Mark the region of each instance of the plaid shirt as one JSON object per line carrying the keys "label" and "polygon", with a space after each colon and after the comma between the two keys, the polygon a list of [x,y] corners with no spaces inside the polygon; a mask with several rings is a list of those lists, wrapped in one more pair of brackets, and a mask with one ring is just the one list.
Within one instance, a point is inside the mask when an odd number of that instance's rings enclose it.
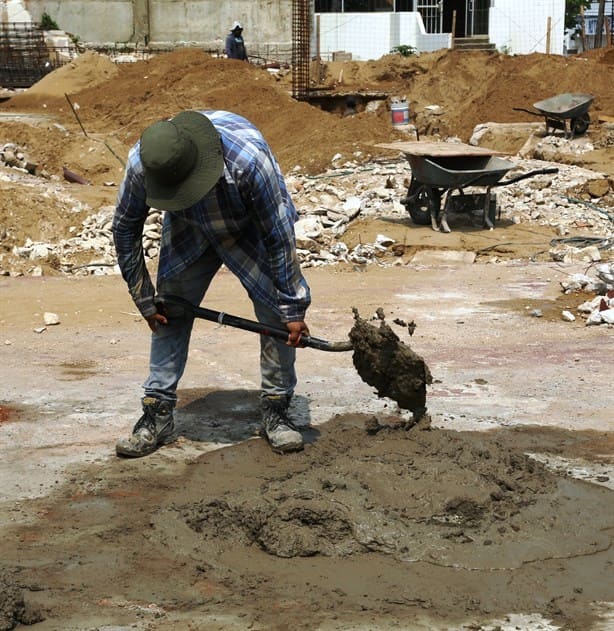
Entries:
{"label": "plaid shirt", "polygon": [[[262,302],[278,313],[285,322],[303,320],[310,301],[310,290],[301,272],[295,245],[294,224],[298,216],[288,192],[280,169],[267,143],[259,131],[243,117],[225,111],[203,111],[220,133],[225,164],[223,175],[211,191],[195,205],[180,212],[165,212],[162,232],[158,279],[165,280],[176,276],[197,260],[209,247],[213,247],[225,265],[238,277],[252,299]],[[138,142],[129,152],[125,176],[119,190],[113,225],[113,233],[119,266],[136,306],[145,317],[157,312],[153,301],[155,290],[145,264],[142,243],[143,226],[150,208],[145,201],[144,170],[140,160]]]}

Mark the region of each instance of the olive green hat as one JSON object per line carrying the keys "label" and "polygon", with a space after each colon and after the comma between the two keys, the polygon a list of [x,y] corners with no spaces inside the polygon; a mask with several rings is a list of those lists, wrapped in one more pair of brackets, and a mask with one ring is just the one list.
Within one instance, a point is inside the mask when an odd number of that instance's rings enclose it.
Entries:
{"label": "olive green hat", "polygon": [[139,152],[145,172],[146,201],[149,206],[162,210],[177,211],[190,208],[206,195],[215,185],[223,173],[224,163],[220,136],[211,121],[204,115],[196,111],[183,111],[170,120],[156,122],[147,128],[141,135]]}

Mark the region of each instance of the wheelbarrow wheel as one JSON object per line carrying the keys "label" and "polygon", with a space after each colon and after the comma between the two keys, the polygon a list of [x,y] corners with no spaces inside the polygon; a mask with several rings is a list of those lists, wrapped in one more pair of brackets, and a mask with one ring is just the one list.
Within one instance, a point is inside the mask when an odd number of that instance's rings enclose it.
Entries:
{"label": "wheelbarrow wheel", "polygon": [[431,225],[431,212],[433,211],[436,216],[439,213],[441,201],[441,194],[439,190],[431,187],[412,179],[408,191],[407,197],[404,201],[405,206],[413,222],[418,225]]}
{"label": "wheelbarrow wheel", "polygon": [[571,120],[571,129],[573,135],[581,135],[586,133],[590,123],[590,117],[588,113],[585,113]]}

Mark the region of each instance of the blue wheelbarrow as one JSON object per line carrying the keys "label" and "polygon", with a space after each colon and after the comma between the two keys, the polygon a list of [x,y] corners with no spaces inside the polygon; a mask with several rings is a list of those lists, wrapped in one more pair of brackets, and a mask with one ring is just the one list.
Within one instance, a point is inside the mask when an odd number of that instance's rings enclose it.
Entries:
{"label": "blue wheelbarrow", "polygon": [[547,134],[553,129],[563,130],[567,139],[586,133],[591,121],[588,111],[595,98],[593,95],[580,93],[563,93],[538,102],[533,105],[536,111],[523,108],[512,108],[516,111],[522,111],[537,116],[544,116]]}

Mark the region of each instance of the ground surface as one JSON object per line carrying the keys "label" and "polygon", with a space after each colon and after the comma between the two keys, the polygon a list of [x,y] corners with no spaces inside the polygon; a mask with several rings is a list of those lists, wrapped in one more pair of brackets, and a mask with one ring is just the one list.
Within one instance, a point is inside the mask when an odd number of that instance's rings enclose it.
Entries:
{"label": "ground surface", "polygon": [[[434,379],[426,394],[432,425],[405,429],[408,413],[376,395],[353,368],[352,354],[300,349],[294,416],[306,427],[307,449],[291,456],[277,456],[256,436],[258,387],[257,336],[198,321],[177,412],[178,441],[144,460],[115,459],[114,444],[136,421],[148,354],[148,333],[118,276],[64,277],[47,264],[44,276],[0,277],[2,383],[0,387],[0,630],[24,622],[43,630],[144,629],[541,629],[600,630],[613,628],[613,466],[612,328],[562,321],[561,314],[589,297],[561,292],[560,282],[588,265],[554,263],[534,254],[547,251],[554,232],[547,225],[500,223],[493,232],[459,226],[448,236],[407,222],[372,219],[349,228],[359,242],[384,231],[410,247],[394,266],[340,266],[305,270],[315,298],[308,320],[314,335],[335,341],[346,339],[353,324],[352,306],[366,319],[381,308],[393,330],[426,361]],[[25,239],[63,239],[87,214],[113,202],[121,172],[120,159],[145,125],[185,107],[221,107],[242,112],[263,128],[286,171],[298,164],[314,173],[328,166],[333,153],[375,152],[373,143],[397,139],[387,113],[344,119],[289,100],[285,86],[257,68],[207,59],[195,50],[119,68],[91,55],[1,106],[3,140],[24,145],[52,180],[1,170],[0,222],[5,253]],[[592,59],[434,54],[413,60],[345,66],[346,88],[410,90],[418,108],[437,101],[449,111],[441,121],[465,141],[476,122],[518,120],[509,109],[564,90],[594,92],[596,112],[612,113],[611,54]],[[223,271],[206,299],[209,307],[252,318],[248,302],[235,278]],[[476,264],[453,263],[459,251],[496,252],[496,259],[479,255]],[[91,187],[63,182],[62,165],[88,179]],[[612,156],[604,146],[598,169],[613,174]],[[61,323],[43,327],[44,312],[58,313]],[[88,135],[83,134],[64,94],[69,94]],[[339,69],[331,66],[323,80],[339,80]],[[413,336],[393,320],[417,324]]]}
{"label": "ground surface", "polygon": [[[5,574],[47,618],[40,629],[91,629],[134,624],[141,629],[288,628],[366,628],[445,629],[504,620],[510,614],[526,614],[573,629],[607,628],[607,611],[613,597],[611,580],[613,511],[612,493],[611,330],[563,322],[554,314],[573,303],[557,289],[561,267],[543,264],[510,265],[426,266],[332,273],[314,269],[309,275],[316,302],[310,320],[313,334],[333,340],[345,338],[352,325],[351,305],[367,315],[382,307],[388,318],[418,323],[412,338],[392,323],[398,334],[428,361],[434,380],[426,400],[434,422],[432,430],[394,428],[404,417],[389,400],[379,399],[354,371],[350,354],[300,350],[296,416],[311,427],[304,453],[284,457],[272,454],[261,438],[250,440],[257,428],[257,339],[250,334],[198,322],[190,362],[180,393],[178,441],[145,460],[125,461],[113,457],[113,444],[134,422],[147,360],[148,333],[132,309],[120,279],[4,279],[3,328],[2,517],[0,552]],[[233,278],[227,273],[215,281],[209,304],[249,317],[250,311]],[[62,323],[36,334],[46,308],[59,313]],[[383,429],[366,431],[374,415]],[[544,319],[529,315],[536,306],[544,310]]]}

